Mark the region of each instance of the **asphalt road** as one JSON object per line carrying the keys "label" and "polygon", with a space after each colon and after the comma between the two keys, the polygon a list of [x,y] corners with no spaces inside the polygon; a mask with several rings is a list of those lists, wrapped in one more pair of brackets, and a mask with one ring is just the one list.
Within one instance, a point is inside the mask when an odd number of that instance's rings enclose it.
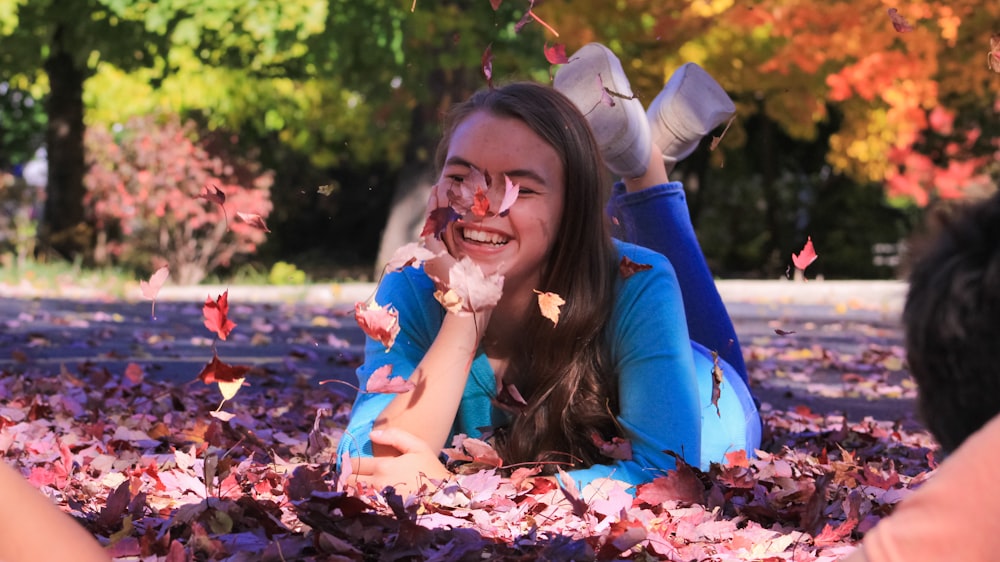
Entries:
{"label": "asphalt road", "polygon": [[[371,289],[368,285],[285,289],[236,287],[229,292],[230,318],[238,325],[224,342],[203,326],[201,308],[206,295],[217,296],[223,287],[166,288],[153,313],[150,300],[106,300],[94,295],[74,295],[74,299],[33,295],[4,296],[0,291],[0,370],[20,372],[101,369],[122,373],[130,362],[139,365],[149,377],[180,383],[192,381],[215,354],[225,363],[252,366],[251,383],[256,375],[293,379],[302,378],[315,382],[333,379],[354,383],[353,371],[362,358],[363,335],[352,318],[353,302],[365,298]],[[720,282],[720,286],[747,357],[755,394],[767,408],[788,409],[804,406],[819,412],[841,412],[853,420],[867,416],[891,420],[912,420],[913,391],[905,365],[900,364],[902,341],[899,314],[904,287],[898,283],[834,282],[769,282]],[[352,395],[350,384],[329,384],[330,390]]]}

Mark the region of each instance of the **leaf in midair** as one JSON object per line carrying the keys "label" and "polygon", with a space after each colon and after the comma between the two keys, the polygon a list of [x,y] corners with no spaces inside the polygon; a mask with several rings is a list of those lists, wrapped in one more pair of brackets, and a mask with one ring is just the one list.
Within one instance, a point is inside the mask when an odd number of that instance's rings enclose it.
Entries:
{"label": "leaf in midair", "polygon": [[326,196],[330,196],[332,194],[338,189],[338,185],[335,183],[328,184],[322,185],[317,188],[317,192],[322,195]]}
{"label": "leaf in midair", "polygon": [[711,374],[712,381],[711,404],[716,407],[717,416],[721,418],[721,414],[718,402],[721,396],[721,387],[724,377],[722,369],[719,362],[719,356],[716,351],[712,351],[713,366]]}
{"label": "leaf in midair", "polygon": [[416,266],[439,255],[426,248],[421,242],[412,242],[397,249],[386,265],[387,271],[399,271],[408,266]]}
{"label": "leaf in midair", "polygon": [[201,198],[213,203],[223,206],[226,200],[226,194],[217,186],[213,185],[210,189],[207,185],[205,188],[205,192],[198,195],[198,198]]}
{"label": "leaf in midair", "polygon": [[774,329],[775,333],[780,336],[784,336],[791,335],[797,333],[794,331],[787,331],[780,329]]}
{"label": "leaf in midair", "polygon": [[248,366],[238,366],[230,365],[221,361],[217,354],[213,353],[213,359],[202,369],[197,378],[206,384],[219,383],[231,383],[239,381],[241,385],[250,369]]}
{"label": "leaf in midair", "polygon": [[447,290],[441,291],[443,297],[447,297],[448,304],[438,298],[446,308],[460,314],[474,313],[494,308],[501,297],[504,277],[500,272],[489,275],[484,274],[479,265],[470,258],[465,256],[449,268],[449,278]]}
{"label": "leaf in midair", "polygon": [[355,318],[364,333],[369,337],[382,343],[388,352],[400,330],[398,319],[398,312],[389,305],[382,307],[373,301],[370,305],[360,302],[355,304]]}
{"label": "leaf in midair", "polygon": [[609,107],[614,107],[616,103],[610,93],[609,89],[604,86],[602,76],[599,74],[596,75],[597,86],[601,93],[601,102]]}
{"label": "leaf in midair", "polygon": [[437,238],[440,239],[441,234],[450,222],[456,220],[461,216],[450,206],[444,206],[433,209],[428,215],[420,235],[421,238],[432,234]]}
{"label": "leaf in midair", "polygon": [[548,43],[546,42],[543,48],[546,60],[552,65],[565,64],[569,62],[569,60],[566,54],[566,48],[564,44],[556,43],[549,47]]}
{"label": "leaf in midair", "polygon": [[515,183],[504,173],[504,194],[499,206],[499,210],[497,214],[500,216],[506,216],[513,205],[516,201],[519,195],[520,185]]}
{"label": "leaf in midair", "polygon": [[559,317],[561,312],[560,307],[566,302],[558,294],[550,292],[544,292],[533,290],[537,295],[538,304],[542,315],[552,321],[554,326],[558,326]]}
{"label": "leaf in midair", "polygon": [[558,474],[557,483],[564,496],[570,504],[573,512],[578,517],[583,517],[589,509],[589,504],[583,499],[574,479],[561,468],[557,468]]}
{"label": "leaf in midair", "polygon": [[988,54],[988,67],[993,71],[1000,74],[1000,33],[994,33],[990,39],[990,50]]}
{"label": "leaf in midair", "polygon": [[798,254],[792,253],[792,262],[796,268],[803,271],[819,257],[816,253],[810,236],[801,251]]}
{"label": "leaf in midair", "polygon": [[493,63],[492,44],[489,44],[483,53],[481,59],[482,70],[487,82],[488,88],[493,89],[492,74],[493,76]]}
{"label": "leaf in midair", "polygon": [[155,271],[151,276],[149,281],[140,280],[140,291],[145,298],[152,300],[151,316],[155,317],[155,304],[157,296],[169,274],[169,269],[166,265]]}
{"label": "leaf in midair", "polygon": [[626,256],[623,256],[619,265],[620,274],[623,279],[627,279],[638,272],[652,269],[652,265],[648,264],[640,264],[633,261]]}
{"label": "leaf in midair", "polygon": [[714,151],[718,146],[721,142],[730,127],[735,119],[734,115],[727,123],[725,128],[719,136],[713,136],[710,146],[710,151]]}
{"label": "leaf in midair", "polygon": [[236,324],[228,318],[228,289],[215,300],[208,296],[203,307],[204,325],[208,330],[216,333],[221,340],[225,341]]}
{"label": "leaf in midair", "polygon": [[890,18],[895,31],[900,33],[911,32],[915,29],[903,16],[899,14],[897,8],[889,8],[887,12]]}
{"label": "leaf in midair", "polygon": [[479,186],[473,196],[473,201],[470,210],[474,217],[481,219],[485,218],[488,216],[490,205],[489,199],[485,190],[480,187]]}
{"label": "leaf in midair", "polygon": [[259,214],[253,213],[249,213],[237,212],[236,215],[241,221],[255,228],[267,233],[271,232],[267,226],[263,218]]}
{"label": "leaf in midair", "polygon": [[365,392],[370,393],[392,393],[396,394],[409,392],[416,388],[414,384],[406,380],[402,377],[390,377],[392,370],[392,364],[386,364],[372,372],[366,383]]}
{"label": "leaf in midair", "polygon": [[490,4],[491,4],[493,10],[496,11],[498,10],[502,3],[502,0],[490,0]]}

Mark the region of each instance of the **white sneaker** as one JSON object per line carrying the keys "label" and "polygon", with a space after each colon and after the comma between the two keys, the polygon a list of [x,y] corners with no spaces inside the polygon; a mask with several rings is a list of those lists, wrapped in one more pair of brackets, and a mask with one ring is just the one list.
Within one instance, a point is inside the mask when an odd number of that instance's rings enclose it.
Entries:
{"label": "white sneaker", "polygon": [[557,72],[554,78],[554,88],[572,101],[585,116],[590,125],[606,165],[616,175],[627,178],[638,177],[645,173],[648,165],[651,146],[649,127],[642,104],[634,95],[619,59],[606,47],[597,43],[590,43],[578,50]]}
{"label": "white sneaker", "polygon": [[650,125],[652,142],[662,149],[669,172],[673,165],[691,154],[697,147],[702,138],[734,115],[736,110],[735,105],[719,84],[703,69],[695,63],[686,63],[673,73],[661,92],[650,105],[647,114]]}

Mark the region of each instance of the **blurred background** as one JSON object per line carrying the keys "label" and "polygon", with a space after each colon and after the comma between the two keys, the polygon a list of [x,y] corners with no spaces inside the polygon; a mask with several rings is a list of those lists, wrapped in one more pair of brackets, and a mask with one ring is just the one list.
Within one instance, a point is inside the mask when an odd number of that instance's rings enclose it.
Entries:
{"label": "blurred background", "polygon": [[977,0],[915,1],[897,5],[875,0],[617,0],[613,1],[443,0],[0,0],[0,270],[15,277],[42,264],[88,270],[110,269],[136,279],[169,264],[174,282],[235,281],[281,283],[373,278],[381,262],[421,224],[442,112],[480,87],[520,79],[551,82],[553,53],[600,40],[619,54],[637,95],[648,104],[679,65],[695,61],[716,77],[736,103],[739,114],[713,149],[710,138],[675,171],[688,189],[692,217],[711,267],[720,278],[780,278],[809,236],[820,256],[809,275],[830,278],[896,278],[904,273],[908,244],[938,208],[993,192],[1000,174],[1000,3]]}

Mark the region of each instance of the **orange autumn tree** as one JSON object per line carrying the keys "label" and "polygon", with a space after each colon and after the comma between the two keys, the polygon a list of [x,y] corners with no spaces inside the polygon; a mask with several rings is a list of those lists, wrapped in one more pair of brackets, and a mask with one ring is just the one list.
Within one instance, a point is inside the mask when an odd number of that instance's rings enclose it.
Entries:
{"label": "orange autumn tree", "polygon": [[[615,3],[595,2],[586,9],[566,1],[545,3],[544,14],[567,39],[570,52],[587,41],[604,40],[621,52],[638,94],[648,102],[666,76],[685,61],[696,61],[714,75],[737,101],[741,117],[761,111],[792,137],[809,142],[817,136],[817,126],[830,118],[830,110],[838,112],[840,127],[831,137],[827,160],[833,169],[860,183],[883,184],[888,196],[925,205],[933,198],[953,198],[991,189],[989,175],[998,173],[997,132],[983,130],[998,123],[1000,77],[986,65],[992,33],[1000,32],[1000,3],[984,3],[973,0],[917,1],[902,5],[874,0],[831,2],[823,0],[760,0],[738,3],[732,0],[673,1],[629,0]],[[739,121],[728,133],[725,145],[732,148],[746,141]],[[896,8],[896,22],[888,10]]]}

